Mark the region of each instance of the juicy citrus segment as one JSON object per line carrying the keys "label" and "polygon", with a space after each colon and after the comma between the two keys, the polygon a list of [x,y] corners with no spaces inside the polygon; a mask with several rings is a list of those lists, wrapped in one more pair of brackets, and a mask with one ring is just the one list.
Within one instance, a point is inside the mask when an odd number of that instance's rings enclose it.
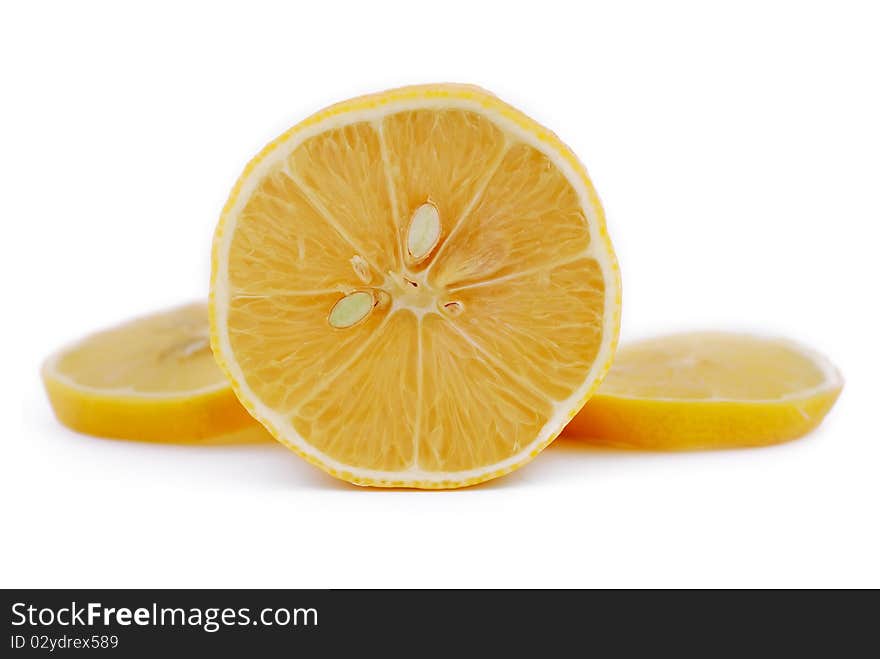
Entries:
{"label": "juicy citrus segment", "polygon": [[508,361],[509,367],[521,376],[538,383],[550,398],[562,400],[575,388],[598,355],[602,339],[600,317],[605,291],[600,265],[593,259],[582,258],[567,264],[549,266],[501,281],[494,280],[451,290],[451,295],[466,311],[454,317],[453,322],[464,328],[471,337],[491,353],[508,356],[529,355],[531,359],[512,359]]}
{"label": "juicy citrus segment", "polygon": [[404,470],[414,464],[414,441],[419,399],[417,395],[418,321],[412,312],[403,311],[387,316],[387,323],[352,354],[354,362],[324,380],[313,392],[302,399],[293,420],[294,427],[325,455],[342,464],[355,464],[367,469]]}
{"label": "juicy citrus segment", "polygon": [[[242,211],[237,225],[236,240],[230,249],[229,264],[230,293],[233,299],[246,299],[255,295],[264,297],[277,293],[297,292],[303,294],[349,290],[363,283],[349,262],[352,251],[350,243],[335,231],[327,227],[321,215],[312,206],[301,189],[287,176],[278,171],[261,179]],[[298,282],[296,292],[289,289],[292,277]]]}
{"label": "juicy citrus segment", "polygon": [[548,267],[557,262],[586,255],[590,238],[582,202],[572,184],[552,162],[548,155],[529,145],[520,143],[511,145],[483,193],[456,233],[448,238],[448,245],[438,251],[437,260],[433,267],[432,280],[439,286],[453,287],[491,278],[519,274],[524,268]]}
{"label": "juicy citrus segment", "polygon": [[215,236],[212,277],[212,339],[216,354],[243,403],[282,442],[333,475],[359,484],[437,488],[468,485],[506,473],[527,462],[552,440],[594,389],[609,365],[619,327],[620,281],[598,201],[581,165],[553,135],[487,92],[466,86],[438,85],[395,90],[338,104],[312,117],[274,141],[249,165],[230,197]]}
{"label": "juicy citrus segment", "polygon": [[[372,124],[362,122],[327,131],[306,141],[289,156],[286,172],[295,179],[328,223],[349,241],[349,246],[357,249],[360,256],[380,274],[396,268],[398,253],[386,249],[397,242],[397,226],[393,218],[387,180],[383,168],[374,166],[382,161],[383,156],[378,132]],[[372,222],[364,222],[364,218],[371,218]]]}
{"label": "juicy citrus segment", "polygon": [[583,437],[605,445],[663,450],[752,446],[777,443],[802,436],[817,426],[835,402],[842,388],[842,380],[838,372],[824,357],[786,340],[761,338],[742,334],[705,332],[680,334],[634,343],[621,349],[610,372],[596,394],[565,430],[566,435]]}
{"label": "juicy citrus segment", "polygon": [[[505,134],[487,118],[475,112],[431,109],[396,113],[384,118],[379,125],[387,148],[386,154],[398,225],[402,231],[419,208],[428,200],[437,208],[441,224],[441,236],[447,236],[462,218],[497,166],[507,147]],[[436,148],[450,135],[457,135],[457,148]]]}
{"label": "juicy citrus segment", "polygon": [[156,441],[198,441],[236,436],[236,440],[264,438],[265,433],[238,402],[211,354],[206,304],[196,303],[147,316],[92,335],[50,357],[43,366],[42,376],[52,407],[61,422],[74,430],[98,436]]}
{"label": "juicy citrus segment", "polygon": [[238,353],[248,389],[279,414],[290,417],[303,398],[314,391],[316,384],[346,368],[349,355],[371,340],[381,320],[380,313],[370,314],[363,322],[344,329],[334,329],[328,320],[332,309],[344,295],[338,293],[319,295],[278,294],[260,298],[231,299],[229,310],[229,345]]}
{"label": "juicy citrus segment", "polygon": [[491,358],[465,334],[451,323],[437,315],[426,316],[423,322],[422,367],[423,379],[421,398],[424,417],[419,430],[419,468],[428,472],[475,472],[502,462],[529,446],[554,413],[552,401],[537,385],[516,376],[499,361]]}

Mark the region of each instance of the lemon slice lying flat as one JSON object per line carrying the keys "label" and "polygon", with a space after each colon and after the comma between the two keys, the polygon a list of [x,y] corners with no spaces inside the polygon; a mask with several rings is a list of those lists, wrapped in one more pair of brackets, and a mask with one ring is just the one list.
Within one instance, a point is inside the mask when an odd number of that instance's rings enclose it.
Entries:
{"label": "lemon slice lying flat", "polygon": [[826,358],[787,340],[763,338],[736,333],[685,333],[642,341],[621,347],[609,374],[597,392],[566,429],[565,435],[586,438],[593,442],[617,447],[668,450],[757,446],[778,443],[803,436],[819,424],[838,398],[844,384],[839,372]]}
{"label": "lemon slice lying flat", "polygon": [[582,165],[553,134],[486,91],[464,85],[428,85],[385,92],[337,104],[303,121],[266,147],[247,167],[230,195],[216,232],[213,252],[211,325],[214,350],[242,402],[281,442],[332,475],[358,484],[434,488],[465,486],[499,476],[526,463],[551,442],[594,390],[610,364],[619,326],[620,287],[618,271],[599,202]]}
{"label": "lemon slice lying flat", "polygon": [[210,349],[206,303],[196,303],[143,317],[92,335],[50,357],[43,365],[42,378],[55,414],[64,425],[83,433],[104,437],[157,441],[191,442],[208,440],[247,441],[263,438],[266,434],[238,402],[221,370],[217,367]]}

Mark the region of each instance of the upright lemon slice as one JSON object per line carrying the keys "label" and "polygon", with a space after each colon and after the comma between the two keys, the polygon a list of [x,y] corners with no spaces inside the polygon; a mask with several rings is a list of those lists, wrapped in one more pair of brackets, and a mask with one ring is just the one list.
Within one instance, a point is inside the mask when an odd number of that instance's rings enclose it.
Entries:
{"label": "upright lemon slice", "polygon": [[284,444],[336,477],[364,485],[438,488],[464,486],[500,476],[524,464],[550,443],[589,396],[609,366],[618,333],[620,296],[618,272],[599,202],[581,163],[553,134],[485,91],[463,85],[433,85],[400,89],[343,102],[310,117],[272,142],[249,164],[229,197],[214,238],[211,319],[213,348],[243,404]]}
{"label": "upright lemon slice", "polygon": [[237,401],[226,379],[214,361],[210,348],[206,303],[197,303],[151,315],[90,336],[50,357],[43,366],[42,377],[52,406],[59,420],[72,429],[96,436],[141,440],[187,442],[209,440],[250,441],[266,434]]}
{"label": "upright lemon slice", "polygon": [[819,424],[837,399],[843,384],[840,374],[826,358],[787,340],[762,338],[734,333],[684,333],[639,342],[622,347],[609,374],[595,395],[565,430],[566,435],[587,438],[596,443],[620,447],[672,450],[757,446],[782,442],[802,436]]}

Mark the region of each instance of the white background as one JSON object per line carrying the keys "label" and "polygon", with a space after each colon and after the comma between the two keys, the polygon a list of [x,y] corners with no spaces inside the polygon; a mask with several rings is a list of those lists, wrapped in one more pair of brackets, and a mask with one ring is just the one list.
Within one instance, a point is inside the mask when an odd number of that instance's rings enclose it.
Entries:
{"label": "white background", "polygon": [[[871,2],[777,3],[387,2],[258,3],[6,3],[0,11],[0,184],[2,188],[3,416],[14,423],[0,438],[0,586],[214,587],[469,586],[880,586],[877,288],[880,283],[880,20]],[[38,364],[55,347],[90,331],[140,313],[206,295],[211,233],[229,189],[247,160],[277,133],[331,102],[405,83],[467,81],[484,86],[556,131],[585,161],[605,206],[624,281],[623,340],[681,328],[737,328],[791,336],[829,355],[848,380],[843,395],[821,429],[804,440],[771,449],[668,455],[592,451],[570,442],[553,446],[522,471],[484,486],[453,492],[366,491],[335,481],[278,445],[196,448],[96,440],[65,431],[54,419],[38,380]]]}

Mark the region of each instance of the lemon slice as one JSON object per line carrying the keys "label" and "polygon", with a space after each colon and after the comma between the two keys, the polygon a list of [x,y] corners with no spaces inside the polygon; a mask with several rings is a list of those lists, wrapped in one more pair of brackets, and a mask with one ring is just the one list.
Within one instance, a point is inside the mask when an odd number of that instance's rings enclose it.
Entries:
{"label": "lemon slice", "polygon": [[155,441],[192,442],[209,440],[226,441],[252,441],[265,437],[265,433],[238,402],[221,370],[216,366],[210,347],[206,303],[195,303],[134,320],[90,336],[50,357],[43,365],[42,377],[51,404],[60,422],[79,432],[104,437]]}
{"label": "lemon slice", "polygon": [[597,392],[566,429],[565,434],[616,447],[667,450],[758,446],[777,443],[801,437],[816,427],[829,411],[841,392],[843,381],[837,369],[823,356],[787,340],[762,338],[744,334],[703,332],[678,334],[638,342],[622,347],[607,378]]}
{"label": "lemon slice", "polygon": [[247,167],[230,195],[215,234],[211,288],[212,346],[243,404],[281,442],[334,476],[362,485],[439,488],[469,485],[505,474],[529,461],[551,442],[594,390],[610,363],[619,328],[620,287],[618,271],[599,202],[581,163],[552,133],[486,91],[464,85],[429,85],[389,91],[337,104],[305,120],[268,145]]}

